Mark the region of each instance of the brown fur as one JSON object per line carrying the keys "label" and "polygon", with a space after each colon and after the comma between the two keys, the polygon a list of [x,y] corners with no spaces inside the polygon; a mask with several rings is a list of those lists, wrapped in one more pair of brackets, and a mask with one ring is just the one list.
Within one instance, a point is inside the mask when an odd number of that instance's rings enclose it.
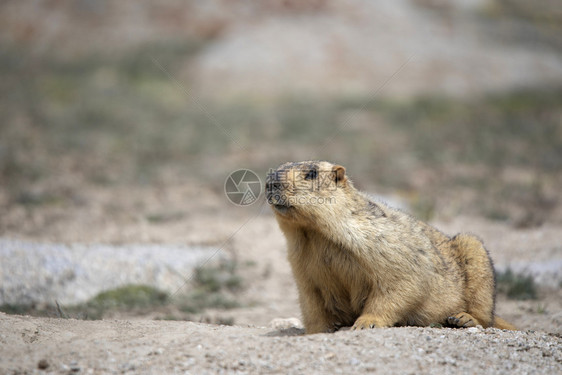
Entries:
{"label": "brown fur", "polygon": [[286,163],[268,175],[267,196],[288,244],[288,257],[297,284],[304,325],[307,333],[331,332],[345,326],[351,326],[355,329],[404,325],[426,326],[437,323],[458,327],[482,326],[515,329],[512,325],[494,316],[495,295],[494,272],[491,260],[481,241],[471,235],[461,234],[452,238],[400,211],[374,201],[354,188],[343,167],[326,162],[310,161],[297,163]]}

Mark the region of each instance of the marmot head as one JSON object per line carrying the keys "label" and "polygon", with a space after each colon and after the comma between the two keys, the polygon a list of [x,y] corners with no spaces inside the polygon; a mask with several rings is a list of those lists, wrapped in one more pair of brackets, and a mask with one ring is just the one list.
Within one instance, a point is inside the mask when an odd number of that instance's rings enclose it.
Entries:
{"label": "marmot head", "polygon": [[283,164],[268,174],[266,181],[266,196],[278,218],[286,221],[303,224],[313,223],[324,218],[332,217],[337,209],[338,204],[345,204],[347,191],[352,188],[351,181],[347,178],[344,167],[324,161],[304,161],[302,162],[292,162]]}

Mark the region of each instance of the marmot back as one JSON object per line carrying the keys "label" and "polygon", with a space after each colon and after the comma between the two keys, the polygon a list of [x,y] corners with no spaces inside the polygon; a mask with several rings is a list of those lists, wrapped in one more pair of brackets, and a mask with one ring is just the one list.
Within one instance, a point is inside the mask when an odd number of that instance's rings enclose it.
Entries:
{"label": "marmot back", "polygon": [[426,326],[435,323],[458,327],[482,326],[515,329],[511,325],[494,316],[495,295],[494,272],[491,260],[481,241],[472,236],[463,234],[450,238],[434,228],[400,211],[374,201],[354,188],[343,167],[322,160],[283,164],[268,175],[266,186],[267,198],[286,237],[288,246],[288,256],[297,285],[306,333],[331,332],[345,326],[351,326],[355,329],[404,325]]}

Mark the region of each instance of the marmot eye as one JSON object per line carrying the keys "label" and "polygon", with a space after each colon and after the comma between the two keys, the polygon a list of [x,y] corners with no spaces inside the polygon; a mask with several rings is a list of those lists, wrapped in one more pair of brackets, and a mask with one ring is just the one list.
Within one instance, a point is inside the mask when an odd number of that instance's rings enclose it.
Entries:
{"label": "marmot eye", "polygon": [[317,176],[317,170],[315,169],[310,169],[312,170],[308,171],[304,178],[306,179],[304,180],[312,180],[316,178]]}

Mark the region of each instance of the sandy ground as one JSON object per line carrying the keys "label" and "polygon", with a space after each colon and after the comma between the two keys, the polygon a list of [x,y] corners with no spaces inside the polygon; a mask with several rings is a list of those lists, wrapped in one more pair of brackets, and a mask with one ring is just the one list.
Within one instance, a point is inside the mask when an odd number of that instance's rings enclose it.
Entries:
{"label": "sandy ground", "polygon": [[[191,202],[189,213],[169,223],[149,223],[141,219],[142,213],[168,209],[195,191],[185,187],[165,191],[136,193],[132,191],[123,192],[120,212],[126,212],[128,205],[135,206],[137,199],[143,199],[144,205],[137,216],[117,214],[108,219],[103,213],[104,200],[121,196],[115,190],[111,196],[98,195],[87,209],[35,212],[27,228],[14,222],[13,230],[5,229],[5,237],[65,243],[126,243],[130,237],[148,243],[213,244],[229,252],[242,264],[252,264],[241,269],[246,289],[238,296],[244,307],[232,310],[206,311],[199,317],[201,321],[234,320],[234,326],[211,325],[202,323],[157,321],[158,313],[145,316],[116,315],[117,320],[89,321],[0,315],[0,373],[156,373],[357,373],[374,371],[408,373],[470,373],[486,371],[490,373],[562,373],[562,293],[560,288],[541,286],[538,301],[512,301],[500,296],[497,305],[498,314],[518,326],[522,331],[512,332],[489,329],[461,330],[411,327],[305,336],[299,328],[280,329],[296,325],[285,321],[270,323],[275,319],[299,318],[296,290],[285,254],[285,241],[268,207],[257,204],[247,209],[225,205],[218,192]],[[559,228],[546,226],[520,231],[500,223],[495,223],[476,218],[459,218],[452,221],[435,223],[437,227],[450,234],[465,231],[479,234],[485,242],[498,266],[560,260]],[[52,224],[33,226],[33,222]],[[73,231],[65,230],[71,224]]]}
{"label": "sandy ground", "polygon": [[0,316],[2,351],[1,373],[74,373],[95,374],[102,373],[169,374],[190,373],[196,374],[221,373],[323,374],[328,373],[472,373],[535,373],[554,374],[562,372],[562,338],[540,332],[505,332],[494,329],[481,330],[475,327],[465,330],[421,328],[393,328],[359,332],[345,331],[334,334],[294,335],[294,330],[285,331],[261,327],[235,326],[217,326],[186,322],[136,321],[82,321]]}

